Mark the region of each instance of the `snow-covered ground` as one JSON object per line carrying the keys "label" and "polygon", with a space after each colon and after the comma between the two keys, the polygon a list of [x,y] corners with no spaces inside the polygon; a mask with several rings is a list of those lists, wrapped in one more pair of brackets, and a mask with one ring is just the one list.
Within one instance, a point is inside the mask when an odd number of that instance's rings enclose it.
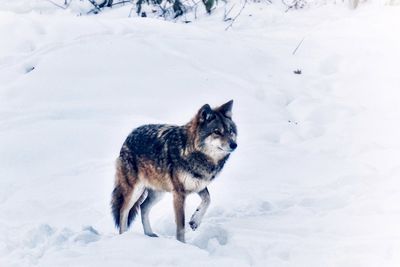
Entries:
{"label": "snow-covered ground", "polygon": [[[230,30],[224,31],[229,22],[222,22],[223,8],[190,24],[174,23],[152,19],[127,18],[130,6],[124,7],[95,16],[75,16],[71,11],[30,12],[10,2],[0,12],[0,266],[272,266],[331,267],[400,266],[400,106],[400,34],[400,7],[366,3],[351,11],[344,5],[324,5],[286,13],[281,5],[249,4]],[[125,138],[133,128],[145,123],[161,122],[185,124],[203,103],[218,105],[234,98],[234,116],[239,132],[238,147],[220,176],[209,187],[212,203],[199,229],[194,232],[187,228],[187,244],[176,242],[171,196],[167,197],[152,210],[151,217],[154,230],[162,237],[156,239],[143,236],[139,219],[129,233],[118,235],[113,225],[109,204],[114,172],[114,161]],[[186,212],[189,217],[200,201],[195,194],[188,199]],[[293,56],[293,51],[304,37],[304,41]],[[301,75],[293,74],[296,69],[303,71]]]}

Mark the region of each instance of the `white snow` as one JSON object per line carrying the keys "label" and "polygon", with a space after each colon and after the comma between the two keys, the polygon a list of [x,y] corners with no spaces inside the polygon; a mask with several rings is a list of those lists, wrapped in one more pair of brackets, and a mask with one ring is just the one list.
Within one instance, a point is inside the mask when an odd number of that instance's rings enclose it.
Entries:
{"label": "white snow", "polygon": [[[76,16],[80,7],[62,11],[43,1],[0,1],[0,266],[293,266],[316,267],[399,266],[400,262],[400,139],[400,83],[399,68],[400,60],[400,8],[375,2],[362,4],[355,11],[342,4],[313,5],[306,9],[286,12],[280,4],[252,3],[248,5],[231,29],[224,31],[229,22],[222,22],[224,8],[220,6],[212,16],[205,15],[189,24],[175,23],[154,19],[128,18],[130,5],[94,16]],[[238,147],[220,176],[209,186],[212,202],[199,228],[194,232],[187,227],[187,244],[176,242],[171,196],[166,196],[151,212],[152,227],[161,238],[150,238],[143,235],[139,217],[129,232],[119,236],[113,225],[109,204],[113,185],[114,161],[125,138],[133,128],[145,123],[186,123],[204,103],[219,105],[231,99],[235,100],[233,115],[239,130]],[[194,195],[187,200],[187,220],[201,200]],[[304,37],[304,41],[293,56],[293,51]],[[296,69],[303,71],[301,75],[293,74]]]}

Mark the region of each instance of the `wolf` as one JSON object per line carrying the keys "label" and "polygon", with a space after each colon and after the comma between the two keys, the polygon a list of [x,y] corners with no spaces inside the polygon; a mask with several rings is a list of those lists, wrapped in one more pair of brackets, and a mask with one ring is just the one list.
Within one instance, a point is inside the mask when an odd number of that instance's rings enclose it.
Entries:
{"label": "wolf", "polygon": [[112,194],[111,206],[115,224],[121,234],[125,232],[140,210],[144,234],[153,237],[157,237],[150,226],[149,215],[150,209],[159,201],[165,192],[172,192],[176,227],[176,239],[185,243],[185,217],[184,208],[186,196],[195,192],[201,197],[201,203],[191,217],[189,224],[192,230],[196,230],[199,226],[204,215],[210,204],[210,195],[207,187],[222,170],[230,155],[237,147],[237,128],[232,119],[232,112],[233,100],[213,109],[208,103],[202,106],[192,120],[181,126],[162,124],[152,124],[140,126],[132,131],[123,144],[116,165],[115,185]]}

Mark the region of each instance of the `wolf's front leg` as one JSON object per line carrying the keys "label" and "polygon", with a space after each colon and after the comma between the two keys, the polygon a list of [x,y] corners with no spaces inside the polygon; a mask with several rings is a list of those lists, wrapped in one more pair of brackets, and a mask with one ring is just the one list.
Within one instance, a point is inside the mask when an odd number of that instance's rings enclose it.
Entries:
{"label": "wolf's front leg", "polygon": [[184,193],[175,191],[173,193],[174,209],[175,215],[175,219],[177,227],[176,236],[177,240],[182,241],[180,242],[185,242],[185,216],[184,211],[185,197],[186,197]]}
{"label": "wolf's front leg", "polygon": [[207,188],[204,189],[198,193],[202,200],[200,204],[192,216],[190,221],[189,224],[192,229],[192,230],[196,230],[198,228],[205,213],[210,204],[210,197],[209,192]]}

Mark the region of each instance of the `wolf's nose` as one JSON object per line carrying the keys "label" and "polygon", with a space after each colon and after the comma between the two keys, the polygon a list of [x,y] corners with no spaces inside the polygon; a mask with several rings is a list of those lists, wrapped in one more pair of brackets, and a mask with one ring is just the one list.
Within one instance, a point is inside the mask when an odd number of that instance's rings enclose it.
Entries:
{"label": "wolf's nose", "polygon": [[233,150],[237,148],[237,143],[233,142],[230,143],[230,148]]}

